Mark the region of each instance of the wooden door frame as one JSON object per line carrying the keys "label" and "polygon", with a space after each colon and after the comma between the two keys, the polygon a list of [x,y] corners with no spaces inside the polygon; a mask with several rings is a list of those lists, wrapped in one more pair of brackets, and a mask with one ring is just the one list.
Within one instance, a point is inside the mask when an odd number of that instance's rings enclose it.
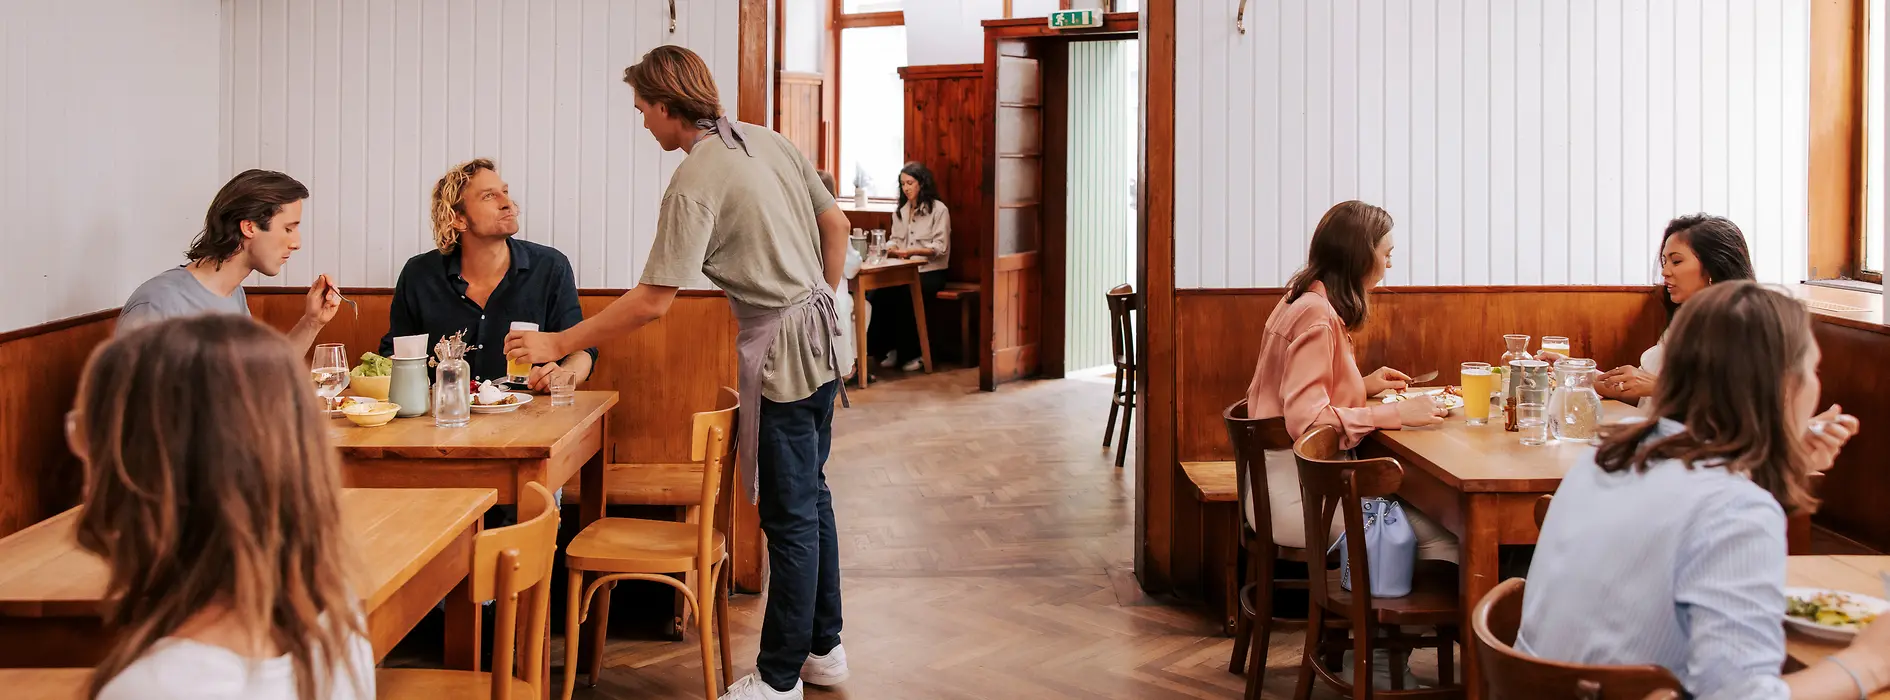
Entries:
{"label": "wooden door frame", "polygon": [[[1141,38],[1139,13],[1109,13],[1101,27],[1077,30],[1052,30],[1042,18],[985,20],[984,85],[986,112],[995,116],[998,111],[997,59],[1000,42],[1025,41],[1034,44],[1043,67],[1044,147],[1041,188],[1045,196],[1039,207],[1040,290],[1039,375],[1061,377],[1064,373],[1065,292],[1063,287],[1067,274],[1066,215],[1063,197],[1067,176],[1067,71],[1069,42]],[[997,264],[1000,257],[997,244],[999,211],[995,187],[998,153],[996,117],[986,126],[983,188],[988,224],[983,243],[988,259],[980,272],[979,317],[979,378],[981,390],[994,392],[996,385],[994,348]]]}

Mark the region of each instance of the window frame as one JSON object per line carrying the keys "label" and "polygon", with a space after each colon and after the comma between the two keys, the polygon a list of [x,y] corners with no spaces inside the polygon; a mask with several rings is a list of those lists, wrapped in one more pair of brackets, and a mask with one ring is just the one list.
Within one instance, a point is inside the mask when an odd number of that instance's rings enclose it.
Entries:
{"label": "window frame", "polygon": [[[1856,91],[1854,117],[1857,123],[1853,154],[1856,172],[1853,196],[1854,232],[1851,244],[1851,269],[1857,279],[1879,285],[1883,283],[1883,270],[1868,270],[1865,264],[1868,259],[1871,173],[1869,154],[1870,138],[1870,82],[1889,76],[1873,76],[1871,72],[1870,45],[1873,32],[1890,32],[1890,27],[1872,27],[1872,2],[1890,2],[1890,0],[1857,0],[1855,51]],[[1879,189],[1890,188],[1890,173],[1877,173],[1881,181],[1876,184]],[[1890,267],[1890,260],[1879,261],[1880,266]],[[1886,248],[1890,248],[1890,241],[1885,241]]]}
{"label": "window frame", "polygon": [[1847,279],[1882,285],[1881,271],[1864,271],[1866,237],[1867,171],[1869,16],[1871,0],[1831,0],[1811,3],[1810,122],[1808,204],[1807,269],[1803,271],[1807,280]]}

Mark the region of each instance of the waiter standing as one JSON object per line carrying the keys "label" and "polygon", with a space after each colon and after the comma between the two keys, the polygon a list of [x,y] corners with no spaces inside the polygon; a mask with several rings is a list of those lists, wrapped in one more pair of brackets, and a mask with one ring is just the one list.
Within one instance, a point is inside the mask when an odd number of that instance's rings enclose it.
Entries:
{"label": "waiter standing", "polygon": [[737,682],[727,692],[735,700],[802,698],[802,680],[818,685],[836,685],[849,675],[840,642],[841,602],[837,534],[824,468],[831,442],[831,422],[847,347],[834,298],[842,283],[849,224],[809,162],[788,140],[771,130],[726,118],[710,70],[700,57],[684,47],[660,46],[624,71],[645,126],[665,150],[681,149],[688,155],[675,170],[662,202],[656,237],[639,285],[594,317],[559,333],[512,332],[505,348],[511,358],[546,363],[628,333],[664,315],[680,289],[705,275],[726,293],[739,323],[738,349],[741,404],[737,441],[740,481],[768,537],[770,584],[756,673]]}

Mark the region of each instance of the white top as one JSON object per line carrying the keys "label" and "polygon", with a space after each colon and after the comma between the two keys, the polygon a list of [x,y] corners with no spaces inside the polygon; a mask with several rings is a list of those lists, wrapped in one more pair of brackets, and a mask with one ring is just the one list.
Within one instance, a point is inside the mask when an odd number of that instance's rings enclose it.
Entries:
{"label": "white top", "polygon": [[[104,686],[98,700],[297,700],[293,663],[287,655],[261,660],[246,658],[226,648],[181,638],[163,638]],[[350,640],[347,657],[355,670],[353,677],[345,669],[331,675],[328,700],[371,700],[375,697],[373,649],[367,639],[357,636]]]}
{"label": "white top", "polygon": [[[1658,342],[1642,353],[1639,368],[1648,374],[1658,376],[1661,371],[1664,358],[1664,350],[1662,344]],[[1651,405],[1651,396],[1642,398],[1636,403],[1639,408],[1646,408]]]}
{"label": "white top", "polygon": [[[1592,448],[1564,475],[1542,528],[1528,574],[1517,650],[1553,661],[1609,665],[1657,664],[1670,670],[1698,700],[1785,700],[1791,694],[1779,674],[1786,657],[1784,628],[1786,563],[1785,514],[1776,498],[1745,476],[1710,464],[1689,465],[1670,459],[1651,462],[1646,472],[1607,473],[1596,465]],[[1678,422],[1661,418],[1656,437],[1672,436],[1684,429]]]}

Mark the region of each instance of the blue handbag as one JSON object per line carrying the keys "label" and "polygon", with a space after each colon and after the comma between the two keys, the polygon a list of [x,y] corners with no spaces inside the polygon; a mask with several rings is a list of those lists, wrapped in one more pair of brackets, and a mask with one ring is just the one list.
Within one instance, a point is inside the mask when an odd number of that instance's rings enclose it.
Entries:
{"label": "blue handbag", "polygon": [[[1371,595],[1375,598],[1396,598],[1409,595],[1412,589],[1416,554],[1416,539],[1415,532],[1398,501],[1381,498],[1365,498],[1361,501],[1367,562],[1371,575]],[[1344,590],[1352,591],[1349,557],[1341,556],[1341,585]],[[1342,551],[1349,532],[1341,535],[1327,552]]]}

